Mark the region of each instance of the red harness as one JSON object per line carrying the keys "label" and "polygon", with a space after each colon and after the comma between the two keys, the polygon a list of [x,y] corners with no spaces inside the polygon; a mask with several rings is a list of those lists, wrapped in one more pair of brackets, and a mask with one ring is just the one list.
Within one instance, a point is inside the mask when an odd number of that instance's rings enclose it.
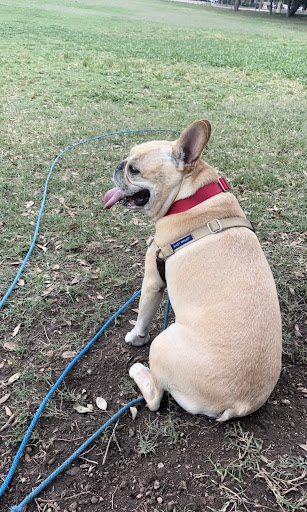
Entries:
{"label": "red harness", "polygon": [[225,192],[230,189],[230,187],[225,178],[222,177],[218,179],[218,182],[215,182],[205,185],[196,191],[194,195],[174,202],[169,209],[165,215],[169,215],[183,212],[188,210],[210,198],[222,192]]}

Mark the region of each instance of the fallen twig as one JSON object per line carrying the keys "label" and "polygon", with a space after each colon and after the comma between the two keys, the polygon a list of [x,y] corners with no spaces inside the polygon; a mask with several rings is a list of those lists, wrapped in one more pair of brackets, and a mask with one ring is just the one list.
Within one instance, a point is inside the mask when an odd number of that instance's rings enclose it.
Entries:
{"label": "fallen twig", "polygon": [[0,428],[0,432],[4,431],[16,418],[19,414],[19,411],[18,411],[14,413],[9,417],[9,418],[5,424]]}

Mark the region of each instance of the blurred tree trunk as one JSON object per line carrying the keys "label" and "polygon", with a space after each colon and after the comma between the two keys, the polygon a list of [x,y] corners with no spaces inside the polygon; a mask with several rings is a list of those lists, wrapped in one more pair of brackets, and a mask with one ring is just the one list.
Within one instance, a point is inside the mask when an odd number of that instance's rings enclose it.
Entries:
{"label": "blurred tree trunk", "polygon": [[239,10],[240,0],[235,0],[234,5],[234,11],[238,11]]}
{"label": "blurred tree trunk", "polygon": [[288,5],[287,16],[289,17],[294,16],[295,13],[300,6],[302,2],[300,1],[302,0],[288,0]]}

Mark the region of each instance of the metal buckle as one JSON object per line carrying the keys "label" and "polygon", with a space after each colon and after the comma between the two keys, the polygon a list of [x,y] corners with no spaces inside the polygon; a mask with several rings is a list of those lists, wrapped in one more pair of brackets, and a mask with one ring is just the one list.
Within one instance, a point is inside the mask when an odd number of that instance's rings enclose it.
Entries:
{"label": "metal buckle", "polygon": [[[209,230],[210,234],[215,234],[223,230],[221,223],[218,219],[214,219],[206,224]],[[214,222],[216,222],[218,226],[218,228],[216,230],[212,229],[211,224]]]}

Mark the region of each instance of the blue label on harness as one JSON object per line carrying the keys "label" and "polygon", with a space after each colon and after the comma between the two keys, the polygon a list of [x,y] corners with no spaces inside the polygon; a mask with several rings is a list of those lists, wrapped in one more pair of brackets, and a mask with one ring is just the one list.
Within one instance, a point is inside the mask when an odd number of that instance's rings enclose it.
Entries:
{"label": "blue label on harness", "polygon": [[187,236],[179,240],[178,240],[172,244],[171,245],[171,246],[174,251],[179,248],[186,244],[187,243],[193,240],[193,236],[191,234]]}

